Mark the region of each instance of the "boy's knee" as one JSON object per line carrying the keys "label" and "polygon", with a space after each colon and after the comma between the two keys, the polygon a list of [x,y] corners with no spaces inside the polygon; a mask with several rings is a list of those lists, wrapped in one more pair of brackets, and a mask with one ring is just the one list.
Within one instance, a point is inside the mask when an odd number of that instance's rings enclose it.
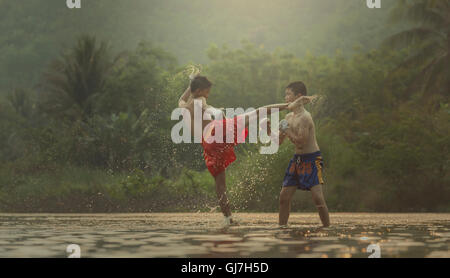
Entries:
{"label": "boy's knee", "polygon": [[324,204],[319,204],[321,205],[316,205],[316,208],[319,209],[324,209],[328,207]]}
{"label": "boy's knee", "polygon": [[313,196],[313,201],[315,205],[317,208],[321,208],[326,207],[326,204],[324,198],[317,196]]}

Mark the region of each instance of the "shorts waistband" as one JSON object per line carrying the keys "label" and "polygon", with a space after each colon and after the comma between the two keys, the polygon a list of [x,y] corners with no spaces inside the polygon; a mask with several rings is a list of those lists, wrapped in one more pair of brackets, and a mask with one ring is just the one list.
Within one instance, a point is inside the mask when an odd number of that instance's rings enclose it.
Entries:
{"label": "shorts waistband", "polygon": [[305,154],[295,154],[294,156],[295,158],[299,158],[303,161],[314,160],[316,157],[321,156],[321,151],[317,151],[317,152]]}

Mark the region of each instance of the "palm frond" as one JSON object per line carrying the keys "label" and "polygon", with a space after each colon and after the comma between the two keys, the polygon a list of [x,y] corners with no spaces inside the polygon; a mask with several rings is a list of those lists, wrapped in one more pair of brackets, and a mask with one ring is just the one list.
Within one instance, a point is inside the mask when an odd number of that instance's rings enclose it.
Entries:
{"label": "palm frond", "polygon": [[447,19],[446,15],[446,11],[438,9],[438,4],[432,5],[428,1],[426,2],[419,3],[410,7],[406,12],[406,18],[416,23],[419,23],[431,27],[435,29],[439,29],[444,26]]}
{"label": "palm frond", "polygon": [[439,91],[439,86],[441,86],[445,89],[441,90],[445,93],[449,93],[444,91],[450,89],[445,86],[448,86],[449,64],[449,55],[444,55],[439,57],[436,61],[428,70],[428,75],[424,90],[426,95],[430,95],[432,92]]}
{"label": "palm frond", "polygon": [[403,62],[398,65],[390,74],[394,74],[402,69],[409,68],[419,68],[424,66],[428,64],[429,62],[437,57],[442,56],[446,51],[438,44],[434,41],[431,41],[418,51]]}
{"label": "palm frond", "polygon": [[389,18],[389,23],[397,23],[405,20],[429,26],[435,28],[440,28],[444,26],[448,22],[449,0],[398,0],[396,5],[391,11]]}
{"label": "palm frond", "polygon": [[95,37],[83,36],[79,38],[75,47],[69,51],[61,55],[61,57],[53,62],[48,70],[44,75],[44,81],[48,94],[46,94],[47,100],[43,101],[43,105],[58,110],[73,110],[71,109],[80,110],[88,116],[92,111],[91,100],[93,96],[101,92],[105,84],[106,77],[112,65],[109,55],[108,45],[105,42],[97,43]]}
{"label": "palm frond", "polygon": [[416,77],[410,84],[406,90],[407,91],[423,91],[425,87],[424,82],[426,85],[430,72],[433,68],[440,60],[441,57],[436,57],[425,66]]}
{"label": "palm frond", "polygon": [[393,35],[385,40],[383,43],[384,48],[385,46],[393,47],[401,47],[414,44],[421,43],[427,40],[433,39],[433,38],[441,36],[440,34],[431,29],[423,27],[419,27],[407,30],[406,30]]}

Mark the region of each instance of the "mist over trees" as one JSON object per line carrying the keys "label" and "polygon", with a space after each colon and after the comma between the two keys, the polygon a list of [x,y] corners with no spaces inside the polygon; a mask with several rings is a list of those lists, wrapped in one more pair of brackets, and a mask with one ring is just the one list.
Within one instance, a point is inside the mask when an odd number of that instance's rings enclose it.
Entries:
{"label": "mist over trees", "polygon": [[26,4],[8,0],[2,0],[0,6],[0,88],[12,89],[19,83],[23,86],[32,86],[38,81],[45,66],[58,56],[63,48],[76,44],[77,37],[87,33],[110,43],[114,54],[134,48],[142,41],[150,41],[157,47],[163,48],[174,55],[182,65],[188,62],[204,63],[208,62],[206,51],[211,43],[222,46],[224,43],[233,48],[241,47],[241,40],[247,40],[270,51],[281,48],[298,56],[304,56],[308,51],[316,55],[334,55],[338,48],[347,54],[352,52],[355,46],[368,50],[376,48],[382,40],[403,26],[386,27],[387,9],[393,5],[390,0],[385,2],[382,10],[368,9],[362,0],[282,0],[278,1],[260,0],[234,0],[226,1],[218,0],[208,1],[202,0],[186,1],[134,0],[131,5],[129,1],[117,0],[104,0],[84,1],[81,9],[68,9],[64,0],[30,0]]}
{"label": "mist over trees", "polygon": [[[448,152],[450,143],[449,72],[449,27],[450,1],[416,0],[384,1],[382,9],[368,9],[363,1],[336,0],[228,1],[132,1],[107,0],[84,1],[81,9],[67,9],[64,1],[54,0],[21,2],[0,0],[0,141],[0,211],[29,212],[50,212],[209,211],[216,203],[213,179],[205,169],[199,144],[173,144],[169,136],[174,122],[170,120],[171,111],[177,106],[178,97],[188,85],[186,66],[191,63],[202,64],[204,72],[214,83],[209,102],[216,107],[254,107],[283,101],[284,89],[289,82],[303,80],[309,92],[323,96],[321,102],[306,108],[312,112],[316,125],[317,137],[325,162],[325,194],[330,211],[449,211],[450,188]],[[260,155],[256,144],[247,144],[237,147],[238,160],[227,171],[230,198],[235,211],[277,211],[278,196],[285,169],[294,151],[291,143],[284,143],[276,155]],[[296,194],[293,210],[306,211],[314,208],[308,194]]]}

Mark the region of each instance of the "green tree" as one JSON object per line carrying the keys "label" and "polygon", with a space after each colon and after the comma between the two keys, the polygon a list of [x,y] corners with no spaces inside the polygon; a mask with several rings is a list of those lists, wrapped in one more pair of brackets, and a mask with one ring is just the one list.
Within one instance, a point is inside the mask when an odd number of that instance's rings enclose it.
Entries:
{"label": "green tree", "polygon": [[15,112],[25,118],[30,118],[32,113],[34,109],[33,104],[33,102],[30,96],[30,92],[22,88],[15,88],[11,94],[7,96],[7,98],[12,107],[14,108]]}
{"label": "green tree", "polygon": [[[386,46],[397,47],[411,46],[413,49],[410,56],[402,63],[400,64],[399,69],[404,69],[419,68],[420,70],[416,80],[422,85],[418,88],[428,94],[433,93],[448,94],[450,78],[447,77],[450,75],[450,0],[400,0],[392,11],[391,20],[395,22],[406,20],[413,22],[415,26],[389,37],[385,42]],[[417,85],[413,81],[412,86]]]}
{"label": "green tree", "polygon": [[73,119],[85,119],[92,115],[93,110],[94,98],[98,97],[103,91],[107,74],[114,63],[110,59],[107,43],[101,42],[98,46],[95,37],[84,35],[78,39],[76,46],[65,53],[58,59],[53,61],[48,71],[44,76],[43,89],[44,87],[43,100],[40,106],[44,111],[54,116],[59,116],[63,115],[68,116]]}

